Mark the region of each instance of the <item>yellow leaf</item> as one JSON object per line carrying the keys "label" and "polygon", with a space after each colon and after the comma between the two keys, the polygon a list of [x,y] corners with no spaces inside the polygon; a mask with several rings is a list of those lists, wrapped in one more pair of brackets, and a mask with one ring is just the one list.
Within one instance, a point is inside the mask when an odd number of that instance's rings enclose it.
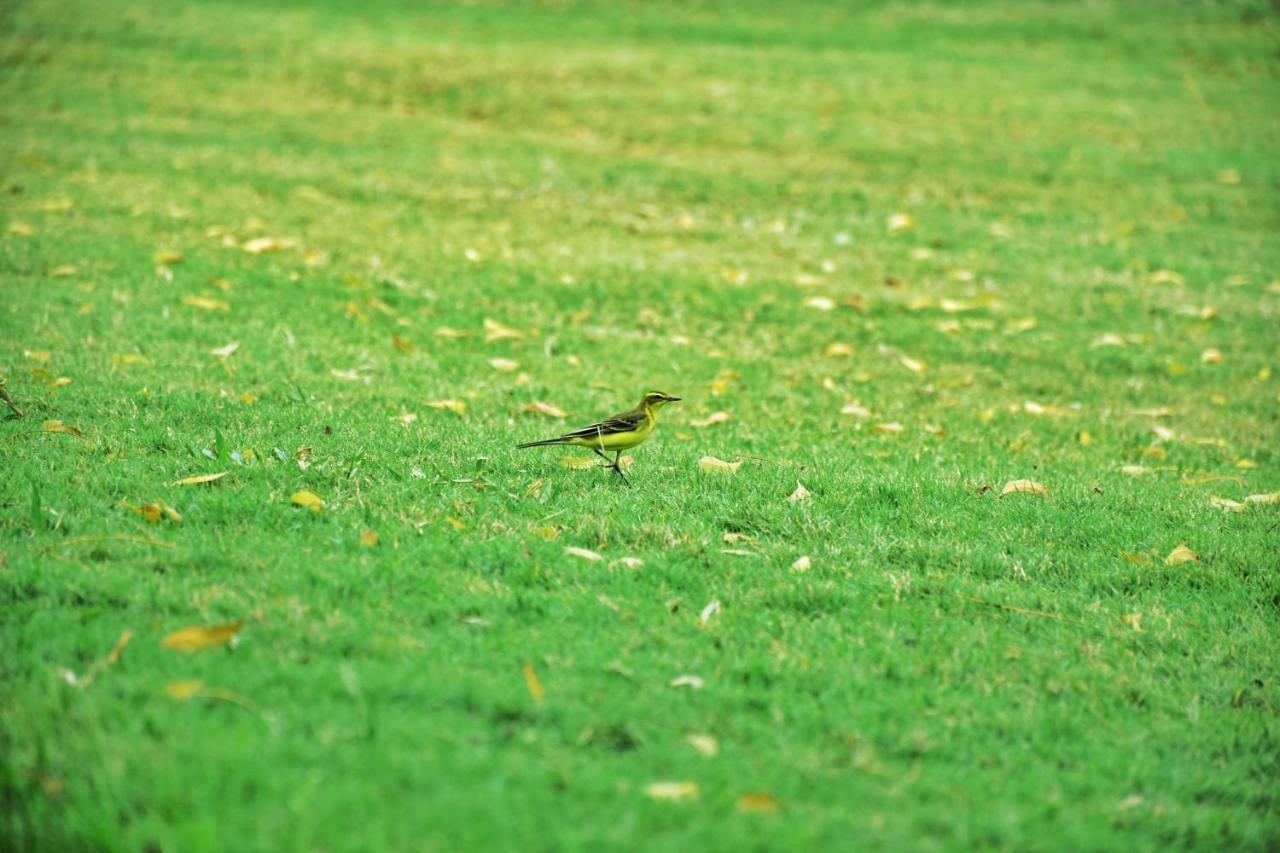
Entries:
{"label": "yellow leaf", "polygon": [[592,457],[580,456],[564,456],[559,459],[561,465],[571,470],[583,470],[595,467],[597,464]]}
{"label": "yellow leaf", "polygon": [[182,521],[182,516],[176,509],[163,502],[153,502],[133,509],[142,515],[145,520],[151,523],[158,523],[164,519],[177,523]]}
{"label": "yellow leaf", "polygon": [[466,411],[466,404],[462,401],[454,399],[442,399],[438,400],[427,401],[423,404],[431,408],[447,410],[459,415],[465,415]]}
{"label": "yellow leaf", "polygon": [[1143,448],[1142,453],[1145,456],[1157,460],[1162,460],[1166,459],[1167,454],[1164,448],[1154,445]]}
{"label": "yellow leaf", "polygon": [[534,534],[546,540],[550,541],[556,539],[560,533],[555,526],[546,526],[533,530]]}
{"label": "yellow leaf", "polygon": [[851,357],[854,353],[853,349],[850,345],[840,342],[833,342],[827,346],[824,352],[824,356],[830,358]]}
{"label": "yellow leaf", "polygon": [[183,262],[184,258],[183,253],[172,250],[160,250],[155,253],[153,257],[154,263],[162,265],[170,265]]}
{"label": "yellow leaf", "polygon": [[800,483],[798,481],[796,488],[790,496],[786,499],[793,504],[805,501],[810,497],[810,491]]}
{"label": "yellow leaf", "polygon": [[871,431],[881,434],[897,435],[903,432],[904,428],[902,424],[895,422],[890,422],[886,423],[880,423],[873,426]]}
{"label": "yellow leaf", "polygon": [[695,690],[703,688],[704,684],[704,680],[700,677],[696,675],[685,674],[674,678],[670,683],[670,687],[688,687]]}
{"label": "yellow leaf", "polygon": [[1180,285],[1184,284],[1184,278],[1177,272],[1165,269],[1161,269],[1151,273],[1149,277],[1149,283],[1153,285],[1169,284]]}
{"label": "yellow leaf", "polygon": [[810,570],[812,565],[811,558],[807,556],[800,556],[791,565],[789,570],[793,573],[804,573]]}
{"label": "yellow leaf", "polygon": [[891,234],[898,234],[915,228],[917,223],[915,218],[910,214],[901,212],[897,212],[890,215],[887,222],[887,227]]}
{"label": "yellow leaf", "polygon": [[77,275],[79,271],[78,267],[73,264],[62,264],[51,269],[49,274],[54,277],[68,277]]}
{"label": "yellow leaf", "polygon": [[33,236],[36,232],[33,226],[27,223],[19,221],[11,221],[7,227],[7,233],[18,236]]}
{"label": "yellow leaf", "polygon": [[865,407],[859,403],[855,402],[851,402],[844,405],[841,409],[841,414],[853,416],[865,419],[871,417],[872,413]]}
{"label": "yellow leaf", "polygon": [[24,350],[23,354],[25,358],[43,363],[49,362],[51,358],[51,353],[47,350]]}
{"label": "yellow leaf", "polygon": [[307,490],[301,490],[293,494],[290,499],[291,503],[297,506],[309,509],[316,513],[320,513],[325,505],[325,501],[313,493]]}
{"label": "yellow leaf", "polygon": [[84,435],[82,431],[59,420],[45,420],[42,426],[43,432],[52,433],[67,434],[81,437]]}
{"label": "yellow leaf", "polygon": [[535,703],[541,705],[545,700],[545,695],[543,687],[539,678],[531,663],[527,662],[523,664],[523,673],[528,690]]}
{"label": "yellow leaf", "polygon": [[565,548],[565,552],[570,555],[592,562],[600,561],[604,559],[599,553],[586,549],[572,546]]}
{"label": "yellow leaf", "polygon": [[165,691],[171,698],[181,701],[186,701],[202,694],[204,690],[204,683],[200,680],[184,680],[168,682],[165,686]]}
{"label": "yellow leaf", "polygon": [[1275,492],[1251,495],[1244,499],[1246,504],[1274,504],[1280,502],[1280,491]]}
{"label": "yellow leaf", "polygon": [[729,413],[722,411],[718,411],[703,419],[691,420],[691,425],[697,428],[704,428],[729,421],[732,417]]}
{"label": "yellow leaf", "polygon": [[748,812],[775,813],[780,805],[774,796],[766,792],[747,793],[736,800],[736,807],[739,811]]}
{"label": "yellow leaf", "polygon": [[1081,430],[1078,436],[1078,441],[1081,445],[1086,446],[1092,445],[1094,442],[1094,438],[1088,430]]}
{"label": "yellow leaf", "polygon": [[628,569],[634,570],[642,567],[644,563],[642,559],[632,556],[617,558],[609,564],[611,568],[617,566],[621,566]]}
{"label": "yellow leaf", "polygon": [[1198,555],[1185,544],[1180,544],[1167,555],[1164,561],[1166,565],[1177,565],[1189,562],[1198,561]]}
{"label": "yellow leaf", "polygon": [[181,486],[203,484],[212,482],[220,479],[226,476],[230,472],[218,472],[220,473],[189,476],[172,482],[169,486]]}
{"label": "yellow leaf", "polygon": [[710,473],[735,473],[741,466],[743,462],[728,462],[709,455],[701,458],[698,463],[701,470]]}
{"label": "yellow leaf", "polygon": [[209,350],[210,354],[223,359],[228,358],[237,351],[240,346],[238,342],[233,341],[223,346]]}
{"label": "yellow leaf", "polygon": [[441,326],[434,331],[435,336],[446,339],[460,339],[470,337],[470,333],[462,331],[446,326]]}
{"label": "yellow leaf", "polygon": [[521,407],[519,411],[523,413],[538,414],[553,418],[562,419],[568,416],[568,413],[558,407],[551,404],[539,401],[535,401]]}
{"label": "yellow leaf", "polygon": [[526,336],[524,333],[516,329],[509,327],[489,318],[485,318],[483,322],[486,343],[491,343],[502,340],[515,339],[520,339]]}
{"label": "yellow leaf", "polygon": [[286,246],[286,241],[273,237],[259,237],[246,242],[241,246],[242,250],[250,254],[256,255],[271,252],[275,252],[283,250]]}
{"label": "yellow leaf", "polygon": [[1136,632],[1140,633],[1144,632],[1141,626],[1142,613],[1121,614],[1121,621]]}
{"label": "yellow leaf", "polygon": [[50,382],[49,386],[53,388],[62,387],[72,384],[72,380],[68,377],[62,376],[64,377],[57,377]]}
{"label": "yellow leaf", "polygon": [[834,309],[836,304],[833,300],[827,297],[819,296],[814,296],[805,301],[805,306],[816,310],[829,311]]}
{"label": "yellow leaf", "polygon": [[226,300],[197,296],[188,295],[183,297],[182,301],[186,304],[203,310],[214,311],[224,311],[229,310],[230,304]]}
{"label": "yellow leaf", "polygon": [[1246,508],[1246,504],[1222,497],[1210,495],[1210,504],[1214,507],[1236,512],[1242,511]]}
{"label": "yellow leaf", "polygon": [[697,752],[706,757],[715,757],[718,752],[718,742],[713,736],[705,734],[692,733],[686,736],[686,740]]}
{"label": "yellow leaf", "polygon": [[184,652],[193,652],[207,648],[228,645],[236,636],[244,625],[243,620],[231,623],[211,626],[194,626],[181,629],[170,634],[163,639],[162,645],[172,650]]}
{"label": "yellow leaf", "polygon": [[927,366],[925,362],[905,356],[900,359],[900,363],[909,370],[915,373],[920,373],[924,371]]}
{"label": "yellow leaf", "polygon": [[111,358],[112,363],[117,365],[140,364],[144,364],[149,363],[149,359],[141,354],[133,353],[114,354]]}
{"label": "yellow leaf", "polygon": [[1225,361],[1222,353],[1216,348],[1207,348],[1201,354],[1200,359],[1203,364],[1221,364]]}
{"label": "yellow leaf", "polygon": [[516,361],[505,358],[492,358],[487,361],[493,369],[502,372],[512,372],[518,369],[519,365]]}
{"label": "yellow leaf", "polygon": [[1026,479],[1020,479],[1007,482],[1002,489],[1001,496],[1007,495],[1013,493],[1026,493],[1035,494],[1044,497],[1048,497],[1049,493],[1047,489],[1044,485],[1032,480]]}
{"label": "yellow leaf", "polygon": [[1121,467],[1121,472],[1128,476],[1139,477],[1153,472],[1149,469],[1141,465],[1127,464]]}
{"label": "yellow leaf", "polygon": [[360,544],[365,547],[374,547],[378,545],[380,540],[378,535],[375,531],[369,530],[365,530],[360,535]]}
{"label": "yellow leaf", "polygon": [[660,781],[649,784],[646,788],[646,795],[653,799],[664,801],[678,801],[688,799],[697,799],[699,792],[697,784],[690,781],[679,782],[675,781]]}
{"label": "yellow leaf", "polygon": [[398,351],[404,354],[411,354],[414,350],[414,346],[409,340],[398,334],[392,334],[392,346]]}

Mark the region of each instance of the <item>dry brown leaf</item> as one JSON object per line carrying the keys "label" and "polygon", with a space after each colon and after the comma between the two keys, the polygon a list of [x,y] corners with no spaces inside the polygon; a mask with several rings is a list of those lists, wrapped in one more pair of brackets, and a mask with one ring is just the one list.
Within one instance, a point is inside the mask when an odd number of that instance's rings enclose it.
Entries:
{"label": "dry brown leaf", "polygon": [[779,803],[774,796],[766,792],[754,792],[740,796],[736,802],[736,807],[739,811],[748,812],[773,813],[779,809]]}
{"label": "dry brown leaf", "polygon": [[301,490],[290,496],[291,504],[308,509],[318,514],[325,507],[325,501],[313,493],[307,490]]}
{"label": "dry brown leaf", "polygon": [[539,678],[533,666],[530,662],[525,662],[523,666],[523,673],[528,690],[535,703],[541,705],[545,700],[545,695],[543,687]]}
{"label": "dry brown leaf", "polygon": [[809,499],[811,492],[802,484],[798,482],[796,488],[788,497],[787,501],[794,504],[803,502]]}
{"label": "dry brown leaf", "polygon": [[441,399],[437,400],[426,401],[424,405],[431,408],[451,411],[459,415],[465,415],[466,411],[466,404],[462,401],[454,399]]}
{"label": "dry brown leaf", "polygon": [[691,425],[697,428],[704,428],[729,421],[732,416],[728,413],[721,410],[710,415],[704,419],[698,419],[690,421]]}
{"label": "dry brown leaf", "polygon": [[67,434],[79,437],[83,437],[83,432],[73,426],[65,424],[62,420],[45,420],[42,426],[42,431],[48,433]]}
{"label": "dry brown leaf", "polygon": [[1029,479],[1020,479],[1007,482],[1002,489],[1001,496],[1007,495],[1013,493],[1026,493],[1035,494],[1044,497],[1048,497],[1049,493],[1046,487],[1042,484]]}
{"label": "dry brown leaf", "polygon": [[688,799],[697,799],[699,792],[696,782],[686,781],[681,782],[673,781],[660,781],[649,784],[646,788],[646,795],[653,799],[664,801],[678,801]]}
{"label": "dry brown leaf", "polygon": [[523,413],[538,414],[551,418],[562,419],[568,416],[567,412],[554,405],[540,401],[534,401],[521,407],[519,411]]}
{"label": "dry brown leaf", "polygon": [[162,640],[162,645],[172,650],[189,653],[207,648],[227,645],[232,642],[243,626],[243,621],[210,626],[194,626],[181,629],[170,634]]}
{"label": "dry brown leaf", "polygon": [[597,552],[587,549],[569,546],[565,548],[565,552],[570,555],[577,557],[590,562],[595,562],[603,560],[603,556]]}
{"label": "dry brown leaf", "polygon": [[498,341],[520,339],[525,337],[525,333],[519,330],[509,327],[489,318],[485,318],[483,322],[484,334],[485,343],[492,343]]}
{"label": "dry brown leaf", "polygon": [[213,482],[226,476],[230,472],[219,472],[219,473],[189,476],[171,482],[169,486],[182,486],[203,484]]}
{"label": "dry brown leaf", "polygon": [[188,295],[183,297],[182,302],[190,306],[204,310],[213,311],[225,311],[229,310],[230,306],[229,302],[225,300],[200,296]]}
{"label": "dry brown leaf", "polygon": [[736,473],[743,463],[741,462],[730,462],[708,455],[701,458],[698,463],[701,470],[708,473]]}
{"label": "dry brown leaf", "polygon": [[1164,561],[1166,565],[1177,565],[1191,562],[1198,561],[1198,555],[1185,544],[1180,544],[1167,555]]}

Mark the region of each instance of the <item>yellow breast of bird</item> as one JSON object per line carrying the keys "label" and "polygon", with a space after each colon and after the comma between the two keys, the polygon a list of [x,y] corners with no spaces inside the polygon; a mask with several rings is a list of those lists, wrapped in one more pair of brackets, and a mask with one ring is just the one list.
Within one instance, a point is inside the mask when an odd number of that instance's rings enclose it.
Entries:
{"label": "yellow breast of bird", "polygon": [[575,439],[572,443],[579,446],[591,448],[596,448],[606,451],[616,451],[630,449],[644,442],[651,434],[655,425],[655,420],[651,416],[640,423],[636,430],[618,433],[608,433]]}

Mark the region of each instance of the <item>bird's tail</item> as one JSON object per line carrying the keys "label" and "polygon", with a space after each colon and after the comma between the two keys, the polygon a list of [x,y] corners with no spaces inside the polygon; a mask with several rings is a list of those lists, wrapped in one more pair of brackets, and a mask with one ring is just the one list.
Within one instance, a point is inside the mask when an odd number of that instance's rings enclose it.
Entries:
{"label": "bird's tail", "polygon": [[517,444],[517,449],[521,449],[544,446],[563,444],[567,443],[567,439],[561,437],[556,438]]}

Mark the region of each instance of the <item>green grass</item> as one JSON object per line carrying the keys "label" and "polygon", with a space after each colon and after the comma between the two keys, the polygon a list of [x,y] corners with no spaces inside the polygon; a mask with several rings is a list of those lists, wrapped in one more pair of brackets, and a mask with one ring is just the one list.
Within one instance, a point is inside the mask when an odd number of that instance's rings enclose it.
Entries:
{"label": "green grass", "polygon": [[[121,3],[108,8],[54,1],[1,4],[0,376],[25,417],[0,420],[0,832],[11,849],[451,849],[1254,848],[1280,847],[1280,515],[1274,503],[1232,512],[1210,503],[1279,490],[1280,132],[1280,17],[1270,4],[872,3],[796,11],[767,4],[521,4]],[[684,395],[630,469],[632,487],[516,445],[627,407],[649,386]],[[179,627],[245,621],[235,647],[180,654],[160,642]],[[658,781],[695,783],[698,794],[672,803],[646,793]],[[183,519],[150,524],[133,507],[167,502]],[[258,236],[289,240],[284,250],[252,255],[239,247]],[[744,463],[734,475],[700,471],[704,454]],[[1049,495],[1000,494],[1008,480],[1043,482]],[[318,515],[289,503],[304,488],[327,501]],[[568,410],[565,422],[521,410],[535,400]],[[486,343],[486,318],[524,334]],[[179,477],[223,471],[213,485],[171,486]],[[204,687],[185,701],[165,688],[195,679]],[[688,735],[714,737],[718,753],[701,755]],[[465,416],[426,405],[442,398],[465,402]],[[133,638],[114,664],[107,656],[125,629]],[[1199,560],[1165,564],[1180,543]],[[84,435],[43,430],[54,419]]]}

